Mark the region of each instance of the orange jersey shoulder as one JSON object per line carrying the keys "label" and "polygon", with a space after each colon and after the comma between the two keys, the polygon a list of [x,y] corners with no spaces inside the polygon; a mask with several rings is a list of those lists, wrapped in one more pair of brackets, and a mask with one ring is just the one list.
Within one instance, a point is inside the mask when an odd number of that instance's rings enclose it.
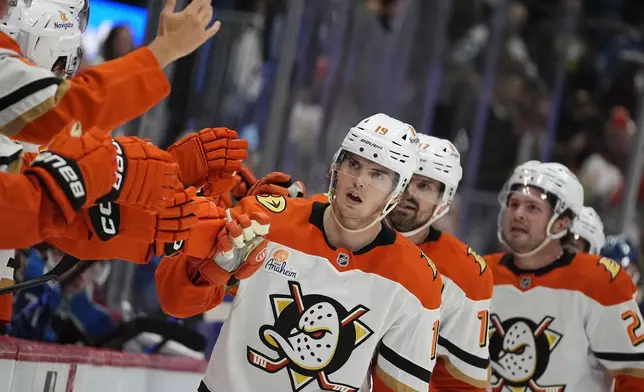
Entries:
{"label": "orange jersey shoulder", "polygon": [[425,242],[419,246],[435,263],[440,273],[451,280],[462,289],[467,297],[473,300],[483,300],[491,298],[493,289],[493,280],[492,273],[485,259],[476,252],[470,247],[453,236],[447,233],[435,231],[438,237],[434,240],[430,240]]}
{"label": "orange jersey shoulder", "polygon": [[371,272],[390,280],[398,282],[419,299],[426,309],[437,309],[441,303],[441,293],[443,286],[443,282],[440,270],[434,262],[433,258],[424,252],[407,238],[396,232],[395,242],[390,245],[378,247],[371,252],[372,261],[368,263],[369,268],[364,268],[365,272]]}
{"label": "orange jersey shoulder", "polygon": [[328,201],[328,193],[323,193],[321,194],[316,194],[309,197],[308,199],[312,201],[323,203],[327,203]]}
{"label": "orange jersey shoulder", "polygon": [[631,300],[634,296],[636,289],[630,277],[616,261],[604,257],[582,253],[573,254],[565,253],[561,258],[554,262],[556,266],[545,267],[548,271],[544,273],[525,271],[521,271],[511,265],[512,257],[507,254],[501,253],[484,257],[493,271],[495,285],[513,285],[521,289],[521,280],[523,276],[535,275],[534,279],[535,285],[557,289],[573,291],[577,291],[605,306],[610,306]]}

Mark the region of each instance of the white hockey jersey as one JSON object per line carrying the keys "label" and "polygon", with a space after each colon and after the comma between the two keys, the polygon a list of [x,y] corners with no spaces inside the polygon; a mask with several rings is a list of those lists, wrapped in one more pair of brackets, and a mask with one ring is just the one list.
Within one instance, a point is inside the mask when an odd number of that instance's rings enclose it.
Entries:
{"label": "white hockey jersey", "polygon": [[[335,248],[327,242],[323,228],[323,215],[328,204],[315,203],[305,199],[287,199],[271,195],[245,199],[232,210],[236,213],[263,210],[271,215],[271,230],[269,234],[268,256],[262,268],[251,277],[240,282],[230,314],[218,338],[200,391],[229,391],[244,392],[267,391],[358,391],[368,375],[373,374],[373,391],[428,391],[431,374],[435,361],[439,324],[441,277],[432,262],[412,243],[392,230],[385,227],[371,244],[356,252]],[[172,307],[186,309],[186,298],[193,298],[196,311],[211,299],[197,297],[194,284],[187,278],[172,287],[167,282],[177,282],[176,271],[186,271],[185,266],[168,267],[165,259],[156,274],[160,301],[165,311],[172,313]],[[212,287],[203,291],[204,296],[215,295]],[[177,305],[168,305],[172,299]]]}
{"label": "white hockey jersey", "polygon": [[490,355],[492,370],[492,391],[515,391],[590,392],[611,391],[613,376],[642,377],[633,383],[644,391],[644,327],[641,327],[642,317],[634,299],[635,288],[631,279],[617,262],[597,256],[565,253],[556,261],[547,267],[534,271],[524,271],[515,266],[512,254],[498,254],[485,257],[493,272],[495,285],[491,308],[490,325]]}
{"label": "white hockey jersey", "polygon": [[431,389],[439,391],[448,390],[471,390],[476,387],[482,390],[489,385],[488,319],[493,289],[492,273],[484,259],[468,246],[451,235],[432,228],[426,240],[419,246],[434,262],[443,278],[444,288],[442,295],[441,318],[438,345],[438,359],[432,378]]}

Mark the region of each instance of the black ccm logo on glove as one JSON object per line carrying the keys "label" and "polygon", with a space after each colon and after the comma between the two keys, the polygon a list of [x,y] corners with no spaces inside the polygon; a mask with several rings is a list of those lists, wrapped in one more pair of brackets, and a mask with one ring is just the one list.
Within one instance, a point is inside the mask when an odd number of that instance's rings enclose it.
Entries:
{"label": "black ccm logo on glove", "polygon": [[93,206],[88,209],[88,212],[91,224],[100,240],[107,241],[118,235],[120,226],[120,207],[117,203],[111,202],[105,202]]}
{"label": "black ccm logo on glove", "polygon": [[43,151],[37,156],[31,164],[32,167],[39,167],[47,171],[56,181],[66,196],[74,210],[78,210],[86,203],[86,194],[84,181],[79,167],[75,161],[69,160],[55,153],[48,151]]}
{"label": "black ccm logo on glove", "polygon": [[117,154],[116,158],[117,166],[116,175],[116,179],[110,192],[97,200],[98,203],[108,202],[116,200],[119,196],[124,182],[127,171],[127,159],[125,158],[122,146],[113,138],[112,143],[115,148]]}
{"label": "black ccm logo on glove", "polygon": [[103,241],[108,241],[118,235],[120,224],[120,206],[114,202],[120,195],[127,170],[127,161],[124,155],[122,146],[113,138],[112,143],[115,148],[117,154],[116,159],[117,164],[116,179],[110,192],[97,200],[97,204],[88,209],[89,218],[93,228],[99,238]]}

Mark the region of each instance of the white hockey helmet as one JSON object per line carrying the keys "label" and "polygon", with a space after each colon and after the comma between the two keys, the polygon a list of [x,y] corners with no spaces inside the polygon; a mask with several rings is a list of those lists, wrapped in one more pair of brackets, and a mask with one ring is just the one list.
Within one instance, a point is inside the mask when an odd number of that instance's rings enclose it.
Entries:
{"label": "white hockey helmet", "polygon": [[555,234],[551,232],[552,225],[566,211],[571,210],[573,220],[580,214],[583,207],[583,187],[575,175],[564,165],[557,163],[544,163],[537,161],[528,161],[518,166],[504,185],[499,195],[498,199],[501,209],[498,219],[498,229],[497,234],[500,242],[509,247],[503,236],[503,219],[509,195],[518,188],[527,187],[535,187],[554,197],[555,203],[553,207],[553,214],[546,228],[546,236],[543,242],[530,252],[517,255],[525,257],[536,254],[552,240],[561,238],[568,233],[567,229]]}
{"label": "white hockey helmet", "polygon": [[9,30],[17,29],[17,34],[15,38],[25,56],[37,65],[47,69],[60,71],[59,77],[67,77],[74,75],[78,70],[82,58],[81,39],[81,32],[77,16],[71,13],[68,6],[59,4],[54,0],[33,0],[29,3],[19,0],[19,5],[14,8],[5,20]]}
{"label": "white hockey helmet", "polygon": [[8,35],[12,38],[17,41],[18,35],[20,28],[20,16],[23,8],[27,6],[28,1],[30,5],[30,0],[15,0],[9,2],[9,8],[7,13],[4,18],[0,19],[0,31]]}
{"label": "white hockey helmet", "polygon": [[48,0],[48,2],[55,3],[67,9],[70,14],[78,21],[78,26],[81,32],[81,33],[85,32],[89,21],[90,11],[90,5],[89,0]]}
{"label": "white hockey helmet", "polygon": [[382,113],[378,113],[363,120],[358,124],[350,129],[334,157],[331,167],[331,180],[329,188],[329,202],[333,203],[335,192],[336,172],[345,157],[345,153],[351,153],[381,165],[391,170],[397,174],[397,182],[387,202],[378,218],[364,229],[346,231],[362,231],[367,229],[383,219],[398,203],[418,164],[418,135],[412,126]]}
{"label": "white hockey helmet", "polygon": [[418,134],[419,140],[419,164],[414,174],[430,178],[440,182],[444,185],[444,190],[438,203],[436,206],[432,215],[428,221],[420,227],[408,232],[400,233],[408,237],[415,235],[425,229],[443,216],[448,212],[454,197],[463,172],[460,162],[460,154],[454,145],[448,140],[435,137],[423,134]]}
{"label": "white hockey helmet", "polygon": [[581,212],[573,222],[570,232],[578,238],[581,238],[588,242],[590,246],[588,253],[594,255],[598,255],[604,246],[606,241],[603,224],[600,217],[592,207],[584,206]]}
{"label": "white hockey helmet", "polygon": [[447,213],[454,197],[463,172],[460,162],[460,154],[454,145],[448,140],[435,137],[423,134],[419,134],[419,164],[415,174],[427,177],[438,181],[446,186],[441,199],[434,212],[430,222],[436,221]]}

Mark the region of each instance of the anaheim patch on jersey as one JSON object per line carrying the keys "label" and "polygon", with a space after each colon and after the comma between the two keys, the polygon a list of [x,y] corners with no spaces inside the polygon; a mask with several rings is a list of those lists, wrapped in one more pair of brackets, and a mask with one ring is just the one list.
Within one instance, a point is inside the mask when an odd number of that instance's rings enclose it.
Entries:
{"label": "anaheim patch on jersey", "polygon": [[514,392],[518,391],[551,392],[563,392],[566,386],[561,385],[542,386],[537,382],[547,369],[552,351],[556,348],[563,335],[549,328],[555,317],[546,316],[538,324],[530,319],[519,317],[512,318],[502,321],[497,314],[493,314],[489,317],[491,322],[489,348],[492,372],[492,391],[497,392],[503,391]]}
{"label": "anaheim patch on jersey", "polygon": [[358,305],[349,311],[336,300],[326,296],[314,294],[304,295],[300,284],[295,281],[288,281],[290,295],[272,294],[270,300],[275,320],[274,325],[263,325],[259,330],[260,339],[274,353],[270,357],[247,345],[247,359],[250,364],[268,373],[276,373],[287,368],[293,392],[300,391],[313,381],[317,379],[320,390],[331,391],[356,392],[360,388],[329,380],[329,376],[346,364],[354,350],[373,335],[373,330],[359,320],[369,309],[363,305]]}
{"label": "anaheim patch on jersey", "polygon": [[274,213],[279,213],[283,212],[286,208],[286,204],[287,204],[286,200],[283,196],[275,195],[271,195],[265,194],[263,195],[256,195],[256,200],[263,206],[270,211]]}
{"label": "anaheim patch on jersey", "polygon": [[290,255],[288,251],[282,248],[278,248],[273,252],[264,265],[264,270],[277,274],[281,276],[294,279],[297,278],[297,273],[294,269],[289,267],[288,260]]}

